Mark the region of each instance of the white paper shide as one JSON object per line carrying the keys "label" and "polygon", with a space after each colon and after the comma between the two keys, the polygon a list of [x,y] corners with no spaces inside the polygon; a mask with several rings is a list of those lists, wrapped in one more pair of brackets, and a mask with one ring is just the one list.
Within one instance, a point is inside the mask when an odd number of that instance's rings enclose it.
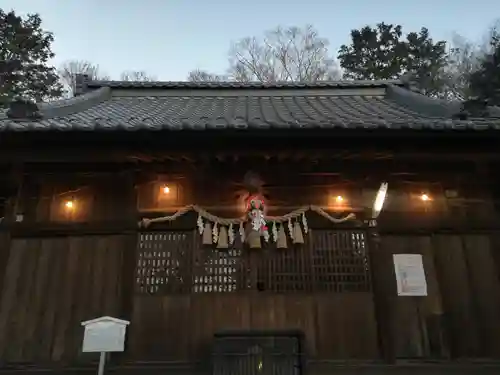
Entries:
{"label": "white paper shide", "polygon": [[427,286],[422,255],[418,254],[394,254],[393,259],[395,270],[398,296],[427,296]]}
{"label": "white paper shide", "polygon": [[106,316],[83,322],[82,325],[85,328],[82,351],[85,352],[120,352],[124,351],[124,346],[126,330],[129,323],[128,321]]}

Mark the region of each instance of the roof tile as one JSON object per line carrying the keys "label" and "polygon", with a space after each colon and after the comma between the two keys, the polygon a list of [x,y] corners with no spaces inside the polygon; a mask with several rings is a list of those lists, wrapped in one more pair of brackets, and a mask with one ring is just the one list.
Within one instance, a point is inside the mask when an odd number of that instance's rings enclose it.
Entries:
{"label": "roof tile", "polygon": [[[451,115],[457,109],[457,103],[437,101],[396,86],[392,81],[347,81],[310,84],[210,83],[149,82],[145,83],[115,82],[90,82],[89,87],[99,88],[89,93],[66,101],[41,106],[42,119],[34,121],[15,121],[0,114],[0,131],[71,130],[87,131],[110,130],[179,130],[186,129],[201,130],[246,129],[250,128],[263,129],[275,128],[280,129],[302,128],[403,129],[500,129],[500,118],[474,119],[468,121],[452,120]],[[373,92],[373,88],[383,90]],[[260,90],[258,96],[255,90]]]}

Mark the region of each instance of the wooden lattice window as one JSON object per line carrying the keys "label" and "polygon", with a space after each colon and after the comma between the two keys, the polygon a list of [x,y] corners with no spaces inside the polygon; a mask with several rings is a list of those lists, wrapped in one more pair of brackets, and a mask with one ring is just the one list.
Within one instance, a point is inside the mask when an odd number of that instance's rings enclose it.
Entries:
{"label": "wooden lattice window", "polygon": [[237,242],[229,250],[219,250],[202,246],[196,232],[167,232],[145,233],[140,235],[137,269],[137,289],[139,293],[155,294],[172,293],[205,293],[242,291],[255,289],[264,292],[288,293],[293,292],[357,292],[370,290],[370,280],[366,240],[364,231],[312,231],[303,246],[282,250],[269,247],[265,249],[249,251]]}
{"label": "wooden lattice window", "polygon": [[244,280],[244,273],[242,252],[241,248],[234,248],[223,251],[201,249],[196,249],[194,255],[193,280],[193,286],[192,291],[196,293],[213,292],[232,292],[240,289],[244,289],[249,286]]}
{"label": "wooden lattice window", "polygon": [[348,292],[363,291],[368,291],[371,289],[368,256],[366,241],[366,236],[364,231],[316,231],[311,234],[313,243],[311,251],[312,257],[311,263],[312,273],[315,277],[315,289],[319,291]]}
{"label": "wooden lattice window", "polygon": [[138,247],[139,247],[136,271],[136,284],[138,292],[146,294],[183,293],[190,291],[191,283],[190,261],[194,242],[194,233],[190,231],[188,232],[164,232],[146,233],[140,234]]}

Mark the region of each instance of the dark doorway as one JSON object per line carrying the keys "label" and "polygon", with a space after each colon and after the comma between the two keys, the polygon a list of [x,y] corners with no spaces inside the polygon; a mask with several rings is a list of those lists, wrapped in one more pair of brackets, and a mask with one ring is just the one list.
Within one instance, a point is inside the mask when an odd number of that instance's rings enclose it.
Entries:
{"label": "dark doorway", "polygon": [[231,332],[221,332],[215,334],[213,354],[213,375],[303,375],[303,333],[299,331],[233,331]]}

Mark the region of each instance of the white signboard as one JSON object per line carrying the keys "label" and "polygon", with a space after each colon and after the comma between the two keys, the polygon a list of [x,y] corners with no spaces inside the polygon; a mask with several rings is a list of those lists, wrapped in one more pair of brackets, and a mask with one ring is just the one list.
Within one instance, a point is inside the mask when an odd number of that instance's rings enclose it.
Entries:
{"label": "white signboard", "polygon": [[422,255],[418,254],[394,254],[393,258],[395,270],[397,286],[397,292],[399,296],[427,296],[427,286]]}
{"label": "white signboard", "polygon": [[124,351],[124,344],[127,326],[130,322],[110,317],[103,317],[81,323],[85,327],[82,351],[85,352],[120,352]]}

